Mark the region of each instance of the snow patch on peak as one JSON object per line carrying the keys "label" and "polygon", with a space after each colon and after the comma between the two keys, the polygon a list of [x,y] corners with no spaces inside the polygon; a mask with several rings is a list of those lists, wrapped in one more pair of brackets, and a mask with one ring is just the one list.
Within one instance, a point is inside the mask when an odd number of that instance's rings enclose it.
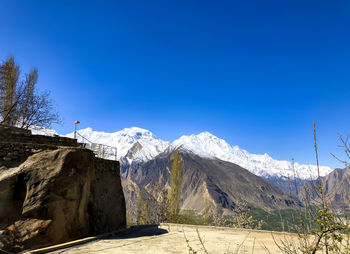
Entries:
{"label": "snow patch on peak", "polygon": [[209,157],[216,157],[220,159],[227,160],[227,155],[225,156],[226,151],[233,148],[228,144],[224,140],[219,138],[208,132],[203,132],[197,135],[183,136],[173,142],[171,146],[177,147],[182,145],[182,147],[195,153],[200,156]]}

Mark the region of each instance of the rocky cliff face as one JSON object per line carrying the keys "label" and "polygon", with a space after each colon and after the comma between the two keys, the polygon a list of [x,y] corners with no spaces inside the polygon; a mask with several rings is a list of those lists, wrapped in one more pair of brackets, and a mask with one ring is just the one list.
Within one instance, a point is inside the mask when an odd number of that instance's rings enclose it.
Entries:
{"label": "rocky cliff face", "polygon": [[93,152],[85,149],[75,148],[62,148],[51,151],[45,151],[32,155],[18,167],[8,169],[0,171],[0,230],[0,248],[10,251],[20,251],[24,249],[40,247],[64,242],[88,236],[112,231],[125,227],[125,202],[120,180],[119,163],[95,158]]}
{"label": "rocky cliff face", "polygon": [[[302,199],[306,198],[313,203],[314,201],[319,202],[320,200],[315,190],[315,186],[322,185],[324,189],[326,198],[329,203],[333,206],[337,208],[345,208],[343,207],[350,208],[350,167],[343,169],[336,169],[326,176],[320,178],[321,182],[317,180],[306,182],[304,186],[300,188],[299,194],[299,198]],[[307,188],[310,191],[306,191]]]}

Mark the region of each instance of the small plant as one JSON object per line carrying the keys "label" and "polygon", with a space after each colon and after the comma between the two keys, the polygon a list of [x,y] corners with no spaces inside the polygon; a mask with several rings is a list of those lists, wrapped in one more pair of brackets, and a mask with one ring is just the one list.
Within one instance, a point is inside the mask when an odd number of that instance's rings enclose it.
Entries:
{"label": "small plant", "polygon": [[183,229],[183,233],[187,247],[189,254],[197,254],[198,252],[191,247],[189,243],[189,241],[184,230]]}
{"label": "small plant", "polygon": [[140,195],[138,199],[138,203],[137,218],[136,223],[139,225],[146,224],[150,224],[151,222],[151,212],[149,204],[149,200],[144,198],[142,194],[140,192]]}
{"label": "small plant", "polygon": [[126,226],[128,229],[131,225],[130,217],[130,213],[128,212],[126,212]]}

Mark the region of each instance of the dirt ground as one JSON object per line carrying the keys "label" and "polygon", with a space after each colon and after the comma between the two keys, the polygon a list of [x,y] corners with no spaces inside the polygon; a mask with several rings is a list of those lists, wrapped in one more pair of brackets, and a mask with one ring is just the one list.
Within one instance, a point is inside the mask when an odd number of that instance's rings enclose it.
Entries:
{"label": "dirt ground", "polygon": [[[272,234],[277,242],[285,237],[292,239],[297,236],[290,234],[273,233],[266,231],[244,230],[225,228],[172,224],[162,224],[159,226],[151,226],[132,232],[100,239],[80,245],[51,252],[56,254],[61,253],[69,254],[86,253],[100,253],[106,254],[119,253],[123,254],[134,253],[152,254],[161,253],[206,253],[205,248],[209,254],[220,253],[220,254],[239,253],[280,253],[278,248],[275,243]],[[199,233],[200,237],[198,237],[197,228]],[[204,242],[202,245],[200,239]]]}

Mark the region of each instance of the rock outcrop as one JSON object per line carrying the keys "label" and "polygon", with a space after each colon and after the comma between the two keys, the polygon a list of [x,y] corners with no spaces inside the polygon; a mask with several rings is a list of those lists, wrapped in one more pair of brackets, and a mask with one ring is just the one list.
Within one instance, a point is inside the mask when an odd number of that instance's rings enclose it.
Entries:
{"label": "rock outcrop", "polygon": [[118,162],[96,158],[91,150],[72,147],[40,152],[31,156],[18,167],[1,170],[0,175],[0,248],[14,252],[20,251],[24,249],[41,247],[60,243],[84,237],[112,231],[125,227],[125,202],[120,179],[120,168]]}

